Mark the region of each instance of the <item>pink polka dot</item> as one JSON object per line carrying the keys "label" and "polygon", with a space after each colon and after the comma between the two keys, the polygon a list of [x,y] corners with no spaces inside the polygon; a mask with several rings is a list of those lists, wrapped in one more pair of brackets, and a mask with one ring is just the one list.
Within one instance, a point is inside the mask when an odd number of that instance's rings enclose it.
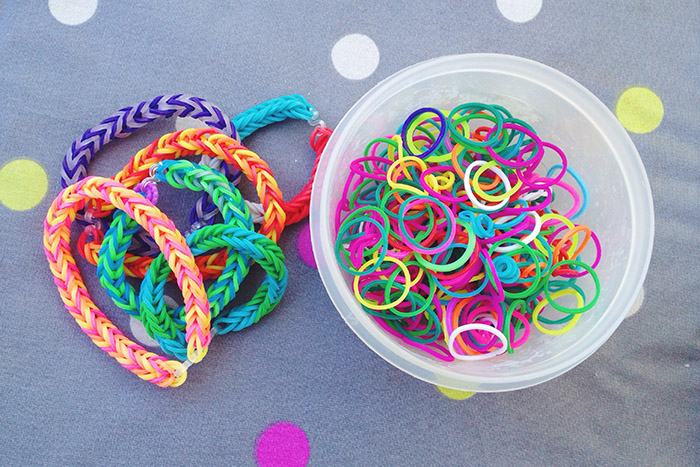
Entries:
{"label": "pink polka dot", "polygon": [[282,422],[268,426],[259,436],[256,445],[256,458],[257,462],[260,467],[302,467],[306,466],[309,459],[310,452],[308,439],[304,431],[296,425],[286,422]]}
{"label": "pink polka dot", "polygon": [[303,262],[309,266],[313,268],[317,268],[315,258],[313,252],[311,241],[309,223],[303,226],[297,238],[297,247],[298,253]]}

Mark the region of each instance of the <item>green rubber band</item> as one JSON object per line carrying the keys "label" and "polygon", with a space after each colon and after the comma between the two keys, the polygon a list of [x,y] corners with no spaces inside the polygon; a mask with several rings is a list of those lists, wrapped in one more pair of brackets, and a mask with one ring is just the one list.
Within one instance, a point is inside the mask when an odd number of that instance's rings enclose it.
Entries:
{"label": "green rubber band", "polygon": [[[589,310],[596,304],[600,296],[600,283],[597,275],[593,269],[587,264],[577,260],[565,260],[555,264],[550,272],[545,277],[545,286],[543,289],[544,294],[550,304],[554,309],[563,313],[572,314],[579,314]],[[548,290],[552,272],[556,270],[559,266],[570,265],[577,266],[587,271],[593,279],[595,285],[596,291],[595,295],[589,303],[580,308],[573,308],[564,307],[555,303],[551,298],[550,291]]]}
{"label": "green rubber band", "polygon": [[[485,148],[491,146],[497,153],[503,150],[509,143],[508,133],[502,131],[503,121],[502,114],[495,109],[491,105],[476,103],[466,103],[454,108],[450,113],[446,119],[449,131],[451,136],[464,147],[476,152],[483,154],[487,153]],[[492,122],[496,124],[496,129],[492,137],[488,140],[481,142],[472,140],[465,137],[458,132],[456,126],[453,121],[455,114],[459,114],[467,121],[474,119],[484,119]],[[472,113],[463,116],[460,112],[472,109]],[[500,142],[500,135],[503,134],[503,139],[500,146],[494,147],[495,143]],[[483,111],[490,111],[491,115],[486,114],[482,115],[477,112]]]}
{"label": "green rubber band", "polygon": [[[398,152],[399,147],[396,141],[389,138],[379,137],[372,140],[365,148],[364,157],[370,157],[371,155],[369,152],[372,147],[377,144],[381,143],[385,143],[389,146],[393,146]],[[378,157],[380,157],[383,155],[388,155],[388,148],[382,151]],[[365,164],[365,169],[369,172],[373,169],[369,166]],[[364,163],[369,165],[369,162]]]}
{"label": "green rubber band", "polygon": [[463,254],[456,260],[450,263],[444,264],[436,264],[425,259],[420,253],[414,252],[414,256],[419,264],[430,270],[440,272],[446,272],[455,271],[465,264],[473,254],[476,243],[476,236],[473,231],[471,225],[467,222],[459,221],[458,219],[457,223],[465,227],[469,235],[468,245],[464,245],[460,243],[456,243],[446,250],[447,251],[455,247],[463,246],[465,250]]}
{"label": "green rubber band", "polygon": [[[402,320],[394,321],[387,321],[387,324],[403,335],[408,339],[414,342],[424,344],[428,344],[436,341],[442,332],[436,313],[430,307],[425,310],[424,316],[428,319],[428,322],[425,329],[416,329],[408,331],[396,324]],[[423,338],[428,334],[429,337],[432,333],[432,337]],[[435,329],[436,330],[430,334],[431,329]]]}
{"label": "green rubber band", "polygon": [[[424,277],[427,277],[430,285],[429,294],[427,298],[424,297],[418,293],[409,289],[409,295],[414,294],[420,297],[425,301],[424,305],[417,310],[409,312],[401,312],[394,307],[389,309],[395,315],[403,317],[414,317],[426,310],[432,301],[437,290],[437,287],[428,274],[424,273]],[[391,295],[396,292],[391,292],[391,289],[400,289],[399,285],[394,287],[394,283],[401,271],[398,267],[386,280],[386,284],[384,288],[386,303],[392,303]],[[420,266],[418,262],[414,261],[403,262],[407,267],[412,265],[415,266]]]}
{"label": "green rubber band", "polygon": [[[507,353],[512,354],[514,351],[510,343],[515,340],[510,337],[510,326],[513,313],[516,308],[520,308],[521,312],[525,311],[527,307],[527,303],[521,299],[515,299],[507,307],[504,316],[504,322],[502,332],[505,335],[507,344]],[[513,326],[515,337],[517,333],[522,325],[519,319]],[[520,313],[524,315],[525,317],[525,313]]]}
{"label": "green rubber band", "polygon": [[[373,206],[363,206],[352,212],[340,225],[335,244],[335,254],[339,264],[346,272],[356,276],[362,276],[370,274],[375,271],[380,267],[388,249],[388,236],[386,226],[389,226],[389,220],[386,214]],[[346,263],[352,265],[349,259],[350,252],[346,250],[341,251],[342,244],[346,243],[346,239],[345,235],[353,226],[364,222],[370,222],[381,232],[381,244],[376,244],[370,248],[370,255],[380,248],[379,254],[379,258],[375,264],[366,270],[361,272],[355,269],[351,269],[342,259],[348,262]],[[379,215],[384,222],[384,227],[377,220],[367,216],[358,216],[370,211]],[[363,234],[358,236],[365,236]]]}

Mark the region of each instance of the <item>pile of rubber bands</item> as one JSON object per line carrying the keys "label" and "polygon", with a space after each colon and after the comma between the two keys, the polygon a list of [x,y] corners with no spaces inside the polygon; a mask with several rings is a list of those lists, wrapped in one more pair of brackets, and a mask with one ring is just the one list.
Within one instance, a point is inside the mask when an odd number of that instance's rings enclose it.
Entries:
{"label": "pile of rubber bands", "polygon": [[[601,258],[601,244],[592,229],[573,222],[588,208],[588,191],[583,179],[568,163],[562,148],[543,140],[529,124],[515,117],[503,106],[467,102],[448,111],[426,107],[413,111],[394,134],[379,137],[368,143],[362,156],[353,161],[335,217],[336,237],[335,250],[340,267],[351,275],[352,288],[363,309],[389,334],[442,360],[482,360],[509,352],[525,344],[534,325],[543,334],[558,335],[569,331],[598,300],[601,286],[594,270]],[[560,200],[573,197],[573,206],[563,214],[554,208],[555,189]],[[594,284],[595,293],[587,297],[578,279],[585,277]],[[545,153],[560,159],[559,163],[545,169]],[[564,180],[574,179],[577,189]]]}
{"label": "pile of rubber bands", "polygon": [[[300,95],[285,96],[259,104],[230,120],[220,109],[201,98],[180,94],[160,97],[121,109],[75,139],[62,162],[62,189],[50,207],[44,225],[44,249],[59,292],[68,311],[94,343],[139,377],[163,387],[182,385],[189,367],[206,356],[212,336],[247,328],[272,311],[280,301],[287,285],[285,257],[277,243],[285,227],[307,217],[311,188],[319,158],[331,134],[312,106]],[[317,158],[309,181],[297,196],[286,201],[267,162],[240,142],[259,128],[290,118],[306,120],[313,126],[309,143]],[[134,155],[113,178],[87,176],[88,167],[98,151],[113,139],[126,137],[150,122],[167,117],[194,117],[210,128],[185,130],[163,136]],[[174,360],[149,351],[123,334],[92,301],[71,251],[71,226],[75,223],[81,231],[76,243],[79,254],[95,266],[98,278],[117,307],[142,322],[149,336],[157,341],[165,354],[178,358]],[[190,214],[190,231],[182,233],[157,206],[160,184],[202,193]],[[174,303],[163,292],[169,280],[181,288],[182,302]],[[252,183],[260,200],[245,200],[238,188],[239,183]],[[256,263],[266,273],[261,284],[252,284],[245,278]],[[241,287],[255,291],[246,303],[233,303]],[[141,278],[140,287],[133,286],[127,278]],[[201,156],[198,164],[184,158],[191,156]]]}

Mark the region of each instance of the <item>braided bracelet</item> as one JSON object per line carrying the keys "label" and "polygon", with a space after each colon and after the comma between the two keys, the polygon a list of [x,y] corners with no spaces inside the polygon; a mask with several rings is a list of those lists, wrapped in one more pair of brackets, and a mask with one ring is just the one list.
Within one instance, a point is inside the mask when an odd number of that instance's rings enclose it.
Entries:
{"label": "braided bracelet", "polygon": [[[304,97],[298,94],[292,94],[266,101],[251,108],[234,117],[232,122],[237,130],[241,142],[256,131],[274,123],[281,122],[289,118],[305,120],[315,127],[311,134],[310,143],[312,149],[317,153],[309,180],[296,196],[286,203],[284,207],[287,214],[286,226],[299,222],[308,216],[311,192],[320,157],[332,133],[319,118],[319,112],[306,101]],[[212,222],[216,212],[211,205],[205,207],[209,212],[199,212],[201,204],[196,204],[190,214],[190,222],[193,229]],[[250,204],[251,209],[262,212],[262,207],[258,204]]]}
{"label": "braided bracelet", "polygon": [[[224,270],[207,292],[210,300],[213,331],[219,334],[249,326],[271,311],[281,298],[286,286],[286,269],[283,264],[284,256],[276,244],[262,235],[252,232],[252,222],[246,206],[239,192],[221,173],[185,160],[161,162],[155,166],[154,177],[159,180],[165,180],[175,187],[206,191],[224,216],[225,225],[218,224],[203,227],[186,238],[195,255],[214,248],[226,247],[227,258]],[[130,314],[143,321],[146,330],[161,346],[165,352],[182,359],[186,353],[184,327],[181,317],[182,307],[173,311],[166,309],[163,300],[163,288],[170,270],[164,262],[163,254],[155,258],[143,280],[139,299],[135,295],[132,288],[125,280],[123,265],[124,256],[133,235],[138,225],[119,210],[110,228],[105,235],[100,251],[97,272],[103,285],[116,304]],[[267,273],[267,278],[249,302],[220,314],[221,310],[234,298],[251,265],[251,259],[256,259]]]}
{"label": "braided bracelet", "polygon": [[[175,188],[189,188],[195,191],[205,191],[214,201],[216,206],[221,212],[227,225],[253,230],[252,219],[240,193],[221,173],[208,167],[198,165],[186,160],[170,160],[154,165],[154,179],[166,180]],[[111,224],[105,235],[100,248],[97,266],[97,274],[103,287],[116,305],[132,316],[139,318],[139,305],[135,292],[126,279],[123,267],[126,252],[139,228],[138,224],[122,211],[116,211]],[[151,188],[151,193],[157,193],[154,184],[140,184],[140,189]],[[167,178],[162,174],[167,170]],[[180,177],[175,178],[179,171]],[[147,195],[148,200],[154,201]]]}
{"label": "braided bracelet", "polygon": [[172,223],[161,211],[141,195],[112,180],[99,177],[88,177],[62,191],[50,206],[45,220],[44,237],[44,250],[61,298],[69,312],[97,346],[112,356],[123,366],[141,378],[163,387],[180,385],[187,378],[181,362],[172,361],[146,350],[138,344],[128,339],[97,307],[91,299],[70,250],[70,227],[77,213],[89,199],[100,199],[127,213],[149,232],[164,253],[175,274],[186,304],[186,333],[188,345],[188,364],[199,361],[206,355],[210,339],[210,323],[209,306],[200,274],[185,240]]}
{"label": "braided bracelet", "polygon": [[[268,238],[251,230],[233,227],[223,224],[206,225],[188,236],[188,241],[194,254],[201,254],[213,249],[226,248],[233,267],[227,267],[218,282],[230,282],[221,286],[217,284],[210,286],[208,293],[212,308],[212,316],[226,304],[233,300],[243,280],[248,274],[252,259],[261,266],[266,274],[262,283],[248,302],[220,312],[212,320],[212,335],[222,334],[243,329],[255,323],[274,309],[281,299],[287,286],[287,271],[284,265],[284,256],[279,246]],[[140,312],[146,328],[160,344],[164,351],[183,359],[186,349],[186,343],[181,328],[183,324],[182,317],[183,308],[168,309],[165,305],[163,296],[164,284],[170,271],[169,267],[163,260],[162,254],[154,260],[143,280],[139,297],[140,303]],[[164,328],[160,325],[161,317],[170,316],[174,326],[177,330],[171,338],[156,337]]]}
{"label": "braided bracelet", "polygon": [[103,120],[97,125],[85,131],[82,136],[73,142],[70,149],[64,156],[61,183],[64,188],[83,179],[87,174],[88,167],[97,152],[114,138],[124,138],[151,122],[164,118],[188,116],[202,121],[211,127],[218,129],[229,135],[235,135],[235,129],[227,116],[219,109],[202,98],[181,94],[165,96],[158,96],[150,101],[145,101],[133,106],[125,107]]}
{"label": "braided bracelet", "polygon": [[[134,187],[149,175],[149,168],[160,161],[201,154],[222,159],[244,173],[246,177],[255,183],[264,209],[264,218],[259,232],[276,242],[284,228],[286,216],[283,207],[282,194],[269,167],[259,156],[231,138],[214,130],[206,129],[190,129],[166,135],[137,153],[122,171],[113,178],[128,187]],[[127,270],[127,275],[142,277],[153,259],[149,257],[136,257],[127,255],[124,265]],[[91,242],[84,242],[82,246],[86,259],[93,264],[97,264],[101,238],[97,237]],[[225,253],[220,252],[206,257],[200,257],[200,261],[220,268],[225,262]],[[98,202],[98,208],[109,213],[113,208],[108,203]],[[214,277],[218,275],[215,271]]]}
{"label": "braided bracelet", "polygon": [[[189,117],[197,119],[212,127],[237,138],[235,128],[225,113],[202,98],[181,94],[159,96],[149,101],[144,101],[134,106],[127,106],[106,118],[97,125],[87,130],[72,143],[71,147],[64,156],[62,165],[61,182],[63,188],[80,180],[87,175],[89,164],[101,148],[115,138],[124,138],[150,123],[160,119],[174,117]],[[92,232],[95,228],[100,229],[104,225],[95,219],[97,214],[88,209],[84,216],[79,216],[78,221]],[[195,203],[195,211],[212,217],[216,214],[204,196]],[[156,250],[156,246],[148,240],[148,235],[141,236],[140,247],[136,250],[142,254],[151,254]],[[213,168],[220,169],[220,161],[213,162]]]}
{"label": "braided bracelet", "polygon": [[293,94],[269,100],[249,109],[234,117],[233,122],[242,141],[254,132],[271,124],[283,121],[290,118],[308,121],[310,125],[314,126],[310,138],[310,146],[317,153],[310,177],[300,192],[289,201],[285,203],[284,208],[287,215],[286,226],[299,222],[308,216],[311,192],[320,157],[332,133],[319,118],[319,112],[306,101],[304,97],[298,94]]}

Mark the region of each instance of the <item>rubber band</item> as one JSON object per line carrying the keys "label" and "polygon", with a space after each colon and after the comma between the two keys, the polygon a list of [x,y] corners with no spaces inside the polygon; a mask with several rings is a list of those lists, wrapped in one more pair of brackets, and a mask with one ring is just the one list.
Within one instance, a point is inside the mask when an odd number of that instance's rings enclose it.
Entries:
{"label": "rubber band", "polygon": [[[539,234],[542,225],[542,221],[540,215],[535,212],[528,212],[527,214],[531,215],[534,219],[535,222],[532,231],[526,236],[521,239],[522,242],[526,244],[531,243]],[[511,246],[506,246],[495,248],[494,251],[501,253],[505,253],[519,248],[515,245],[509,245]]]}
{"label": "rubber band", "polygon": [[[473,323],[460,326],[451,333],[448,340],[448,348],[454,358],[459,360],[468,361],[475,361],[489,359],[505,353],[507,349],[507,340],[504,334],[499,330],[494,327],[478,323]],[[496,336],[501,341],[502,346],[485,354],[471,355],[467,355],[459,354],[454,348],[454,342],[458,335],[464,332],[474,331],[477,330],[489,332]]]}
{"label": "rubber band", "polygon": [[533,310],[532,315],[532,321],[536,328],[542,332],[549,335],[561,335],[571,330],[576,324],[582,315],[580,314],[574,314],[572,318],[565,327],[556,330],[547,329],[540,325],[538,318],[541,311],[547,304],[551,305],[550,298],[558,298],[564,295],[574,295],[577,299],[577,303],[579,307],[583,307],[583,298],[575,289],[564,289],[553,293],[548,297],[542,299]]}
{"label": "rubber band", "polygon": [[[589,310],[597,303],[600,295],[600,283],[596,273],[589,265],[577,260],[567,260],[556,263],[549,272],[544,278],[545,284],[543,291],[545,297],[553,308],[561,312],[573,314],[579,314]],[[595,296],[586,304],[579,303],[578,307],[574,309],[561,306],[554,302],[551,298],[556,298],[555,294],[549,292],[548,285],[554,272],[560,267],[569,264],[582,268],[588,272],[594,282],[595,288]]]}
{"label": "rubber band", "polygon": [[[581,189],[583,199],[578,210],[570,216],[570,220],[574,220],[578,217],[588,208],[589,200],[589,192],[586,184],[582,177],[573,169],[573,168],[566,166],[566,172],[570,174],[574,179]],[[561,169],[563,170],[561,165],[554,165],[547,171],[547,177],[550,177],[550,172]]]}
{"label": "rubber band", "polygon": [[486,201],[499,202],[508,199],[513,195],[517,193],[519,189],[524,182],[520,177],[515,185],[507,191],[501,195],[497,196],[490,195],[483,191],[478,181],[479,177],[486,171],[496,166],[496,161],[489,161],[479,167],[474,174],[474,181],[471,186],[474,193],[477,194]]}
{"label": "rubber band", "polygon": [[[364,300],[360,294],[359,289],[359,283],[360,277],[355,275],[353,286],[357,300],[364,306],[377,310],[385,310],[394,307],[402,302],[407,297],[409,290],[409,286],[404,285],[403,291],[400,297],[394,301],[387,304],[372,304]],[[388,261],[397,265],[403,273],[407,281],[410,277],[408,270],[404,263],[392,257],[385,257],[383,261]],[[378,262],[376,258],[368,261],[360,267],[359,272],[362,272],[367,268]]]}

